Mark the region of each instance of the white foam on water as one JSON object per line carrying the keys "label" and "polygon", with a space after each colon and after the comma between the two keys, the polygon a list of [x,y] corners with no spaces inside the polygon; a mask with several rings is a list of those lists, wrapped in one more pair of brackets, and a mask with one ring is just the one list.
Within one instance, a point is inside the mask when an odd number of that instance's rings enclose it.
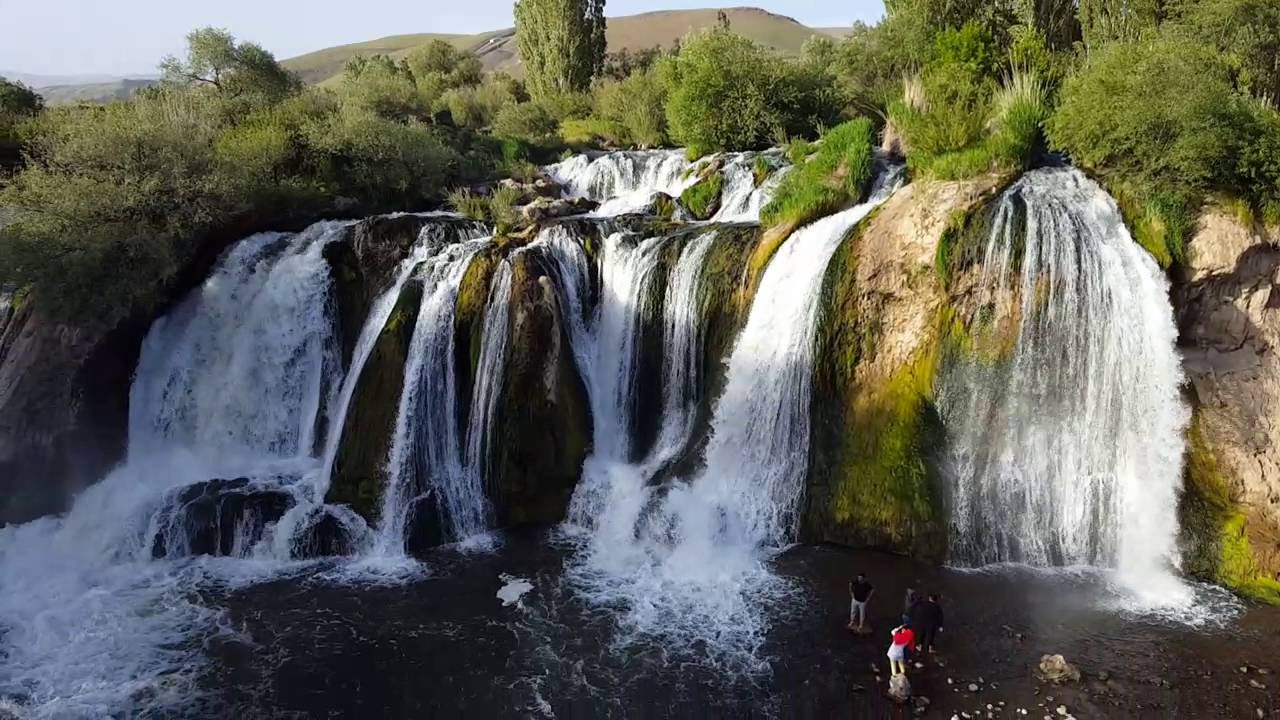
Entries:
{"label": "white foam on water", "polygon": [[499,579],[505,584],[496,592],[496,597],[502,601],[503,608],[514,605],[523,610],[522,597],[533,589],[533,584],[523,578],[506,574],[502,574]]}
{"label": "white foam on water", "polygon": [[[620,642],[659,638],[671,648],[686,650],[731,672],[767,672],[768,664],[759,652],[770,626],[768,612],[798,597],[799,590],[769,571],[770,556],[793,538],[808,460],[810,384],[820,294],[827,263],[849,231],[900,184],[898,171],[882,177],[870,201],[802,228],[782,245],[764,273],[745,326],[729,358],[726,390],[716,403],[704,470],[692,479],[657,488],[649,484],[653,469],[620,453],[596,453],[589,459],[574,499],[571,521],[578,525],[566,534],[581,546],[565,573],[579,592],[596,604],[617,608]],[[600,344],[594,372],[616,367],[619,359],[607,353],[620,343]],[[607,274],[601,291],[604,317],[611,299],[630,295],[610,290]],[[696,323],[696,313],[672,313],[684,323]],[[597,412],[617,412],[617,405],[592,403]],[[597,427],[611,428],[610,420],[596,415]],[[678,351],[666,361],[683,363]],[[683,333],[696,338],[696,327]]]}

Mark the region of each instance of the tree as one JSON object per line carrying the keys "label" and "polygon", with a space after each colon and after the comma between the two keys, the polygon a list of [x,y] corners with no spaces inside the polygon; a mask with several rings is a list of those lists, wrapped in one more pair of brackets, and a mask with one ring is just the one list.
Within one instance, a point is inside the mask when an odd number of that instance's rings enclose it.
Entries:
{"label": "tree", "polygon": [[1210,45],[1217,49],[1236,75],[1236,82],[1239,87],[1259,97],[1280,100],[1280,4],[1272,0],[1182,0],[1172,7],[1172,22],[1179,33]]}
{"label": "tree", "polygon": [[43,110],[43,98],[31,88],[20,82],[12,82],[0,76],[0,113],[16,115],[33,115]]}
{"label": "tree", "polygon": [[232,35],[225,30],[211,27],[195,30],[187,35],[187,52],[184,60],[171,55],[162,61],[160,68],[166,81],[179,85],[212,87],[231,98],[254,97],[270,102],[278,100],[298,90],[301,86],[300,81],[280,65],[271,53],[253,43],[237,43]]}
{"label": "tree", "polygon": [[516,0],[515,11],[517,44],[526,68],[529,93],[536,99],[564,93],[585,91],[603,66],[606,50],[604,0]]}

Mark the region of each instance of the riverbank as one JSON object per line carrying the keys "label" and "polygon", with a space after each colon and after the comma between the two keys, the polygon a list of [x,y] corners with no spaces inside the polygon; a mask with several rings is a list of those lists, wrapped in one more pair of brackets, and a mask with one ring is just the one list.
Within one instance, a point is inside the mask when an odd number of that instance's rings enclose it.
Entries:
{"label": "riverbank", "polygon": [[[773,561],[773,569],[796,587],[785,605],[766,609],[772,628],[758,651],[762,672],[732,672],[713,648],[680,648],[658,639],[627,636],[617,623],[623,608],[595,607],[582,600],[562,576],[573,549],[532,530],[507,533],[493,552],[464,552],[444,547],[427,558],[425,575],[399,585],[352,579],[351,571],[316,565],[301,574],[234,591],[206,594],[204,601],[226,610],[229,633],[207,643],[210,663],[200,682],[205,694],[198,711],[242,716],[519,717],[948,717],[966,712],[972,717],[1059,717],[1059,705],[1075,717],[1202,718],[1280,716],[1277,699],[1280,608],[1239,606],[1215,591],[1204,591],[1224,613],[1198,626],[1127,612],[1097,574],[1047,573],[1014,568],[974,573],[941,568],[890,555],[824,546],[794,546]],[[910,673],[915,692],[930,699],[921,714],[888,701],[885,648],[907,584],[945,594],[948,623],[937,655]],[[871,608],[872,637],[847,633],[847,578],[860,569],[878,586]],[[1061,653],[1083,672],[1082,682],[1060,687],[1039,684],[1032,671],[1044,653]],[[505,607],[496,593],[515,576],[533,585],[518,603]]]}

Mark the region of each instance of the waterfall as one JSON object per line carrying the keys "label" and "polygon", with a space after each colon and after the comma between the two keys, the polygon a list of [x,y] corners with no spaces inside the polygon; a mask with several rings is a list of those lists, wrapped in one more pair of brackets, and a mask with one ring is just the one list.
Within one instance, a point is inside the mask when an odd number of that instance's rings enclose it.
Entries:
{"label": "waterfall", "polygon": [[1182,471],[1183,432],[1190,416],[1178,393],[1183,379],[1175,343],[1177,336],[1165,278],[1151,257],[1130,238],[1115,203],[1101,188],[1074,169],[1056,168],[1030,172],[1001,195],[976,284],[982,311],[1014,338],[1011,350],[996,361],[959,361],[943,375],[939,402],[950,438],[952,559],[966,565],[1011,561],[1042,565],[1095,565],[1115,568],[1135,585],[1167,595],[1169,571],[1177,562],[1177,503]]}
{"label": "waterfall", "polygon": [[156,321],[144,343],[130,402],[129,454],[131,459],[177,444],[207,456],[215,465],[312,457],[320,414],[331,404],[341,376],[330,295],[332,282],[322,252],[325,245],[347,227],[342,223],[322,223],[297,236],[270,233],[253,236],[236,245],[199,291],[169,315]]}
{"label": "waterfall", "polygon": [[[176,494],[195,493],[211,478],[250,478],[226,487],[262,503],[293,502],[308,492],[300,479],[316,469],[316,431],[332,406],[341,377],[334,323],[330,274],[322,249],[347,231],[346,223],[319,223],[296,235],[262,234],[245,239],[226,253],[205,283],[153,326],[144,343],[131,394],[127,462],[79,495],[67,514],[0,530],[0,620],[5,646],[0,655],[0,697],[25,698],[34,717],[100,717],[143,713],[143,708],[190,708],[203,649],[192,637],[213,637],[223,632],[219,612],[202,606],[193,590],[214,573],[223,585],[277,572],[280,563],[237,563],[235,570],[213,563],[152,561],[156,540],[175,526],[162,521]],[[214,538],[232,554],[252,555],[260,532],[230,526],[231,537]]]}
{"label": "waterfall", "polygon": [[605,216],[637,212],[647,207],[653,194],[660,191],[677,198],[684,189],[696,181],[696,176],[686,173],[690,166],[682,150],[665,150],[661,151],[623,151],[594,156],[581,154],[546,168],[548,175],[565,187],[566,193],[572,196],[588,198],[603,203],[595,214]]}
{"label": "waterfall", "polygon": [[753,164],[755,159],[762,155],[744,154],[736,157],[725,166],[723,173],[725,179],[722,191],[721,207],[711,219],[714,222],[759,222],[762,208],[769,202],[781,181],[791,167],[784,167],[774,171],[761,183],[757,185]]}
{"label": "waterfall", "polygon": [[[659,635],[677,644],[705,645],[748,670],[759,668],[756,654],[768,625],[761,608],[791,589],[765,567],[761,551],[793,540],[808,459],[810,386],[822,278],[830,258],[851,229],[900,184],[901,172],[896,168],[879,178],[870,201],[800,229],[784,242],[765,271],[750,312],[729,359],[726,388],[714,406],[712,430],[703,470],[691,479],[656,488],[648,484],[652,467],[598,454],[589,459],[569,518],[587,538],[569,573],[593,601],[629,609],[620,621],[624,634]],[[687,354],[697,337],[694,279],[675,277],[668,293],[669,326],[666,374],[671,405],[692,386]],[[687,272],[706,256],[700,237],[683,250],[679,265]],[[670,452],[665,429],[656,453]],[[601,304],[616,296],[605,282]]]}
{"label": "waterfall", "polygon": [[513,275],[510,261],[502,260],[497,266],[491,282],[483,324],[482,340],[471,402],[471,410],[467,432],[467,447],[465,466],[472,491],[481,497],[488,478],[488,465],[494,443],[492,429],[502,389],[511,336],[510,315]]}
{"label": "waterfall", "polygon": [[467,468],[463,451],[464,433],[458,420],[458,389],[455,352],[455,314],[459,289],[470,263],[488,239],[451,246],[425,262],[418,273],[424,288],[405,369],[404,382],[387,464],[387,485],[384,491],[375,555],[402,555],[412,513],[425,523],[438,522],[440,526],[434,530],[444,539],[461,540],[486,529],[487,501]]}

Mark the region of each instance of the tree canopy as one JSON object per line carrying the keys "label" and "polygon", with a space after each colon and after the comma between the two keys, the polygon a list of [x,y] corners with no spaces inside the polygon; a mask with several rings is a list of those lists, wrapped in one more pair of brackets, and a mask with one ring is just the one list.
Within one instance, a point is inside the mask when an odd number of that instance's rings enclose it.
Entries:
{"label": "tree canopy", "polygon": [[604,0],[517,0],[514,8],[517,44],[526,69],[529,92],[534,98],[544,98],[557,94],[580,92],[589,88],[592,78],[602,72],[606,51]]}

